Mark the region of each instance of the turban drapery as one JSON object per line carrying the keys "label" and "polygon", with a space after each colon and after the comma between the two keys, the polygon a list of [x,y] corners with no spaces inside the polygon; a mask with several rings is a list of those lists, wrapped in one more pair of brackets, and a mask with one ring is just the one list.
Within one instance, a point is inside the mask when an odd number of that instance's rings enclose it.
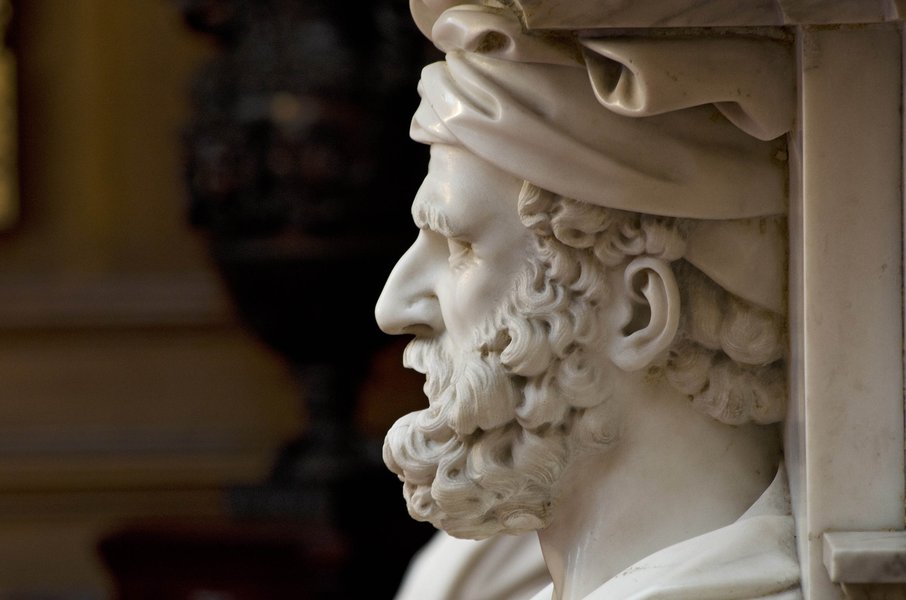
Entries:
{"label": "turban drapery", "polygon": [[691,40],[672,36],[588,38],[526,33],[507,9],[482,6],[458,6],[445,10],[433,24],[431,40],[446,53],[446,60],[425,67],[419,87],[422,101],[412,121],[411,135],[416,141],[459,145],[508,172],[554,193],[600,206],[650,214],[704,220],[691,234],[685,258],[731,292],[775,312],[784,311],[785,228],[775,219],[752,219],[786,214],[787,174],[784,136],[792,123],[793,91],[791,57],[787,45],[779,39],[730,36]]}

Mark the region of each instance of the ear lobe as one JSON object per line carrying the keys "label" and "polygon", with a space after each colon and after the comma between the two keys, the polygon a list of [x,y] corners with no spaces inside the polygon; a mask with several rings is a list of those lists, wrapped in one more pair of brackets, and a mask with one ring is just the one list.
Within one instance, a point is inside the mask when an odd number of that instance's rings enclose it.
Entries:
{"label": "ear lobe", "polygon": [[622,300],[630,305],[630,318],[616,331],[611,330],[612,338],[608,346],[611,361],[624,371],[637,371],[648,366],[673,343],[678,328],[680,311],[680,298],[677,282],[668,261],[652,257],[641,257],[632,260],[624,269]]}

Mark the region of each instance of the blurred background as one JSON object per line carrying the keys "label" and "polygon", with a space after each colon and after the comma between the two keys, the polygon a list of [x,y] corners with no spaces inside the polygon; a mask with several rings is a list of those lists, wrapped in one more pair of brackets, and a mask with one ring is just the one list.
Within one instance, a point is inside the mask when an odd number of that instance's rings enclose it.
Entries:
{"label": "blurred background", "polygon": [[433,53],[411,27],[405,0],[21,0],[0,2],[7,23],[5,60],[0,65],[0,458],[0,600],[150,599],[219,600],[391,597],[410,555],[433,531],[407,517],[399,482],[380,465],[380,441],[393,419],[421,405],[420,379],[399,368],[401,345],[380,335],[372,323],[373,303],[394,260],[414,236],[407,208],[425,168],[427,152],[406,139],[419,68]]}

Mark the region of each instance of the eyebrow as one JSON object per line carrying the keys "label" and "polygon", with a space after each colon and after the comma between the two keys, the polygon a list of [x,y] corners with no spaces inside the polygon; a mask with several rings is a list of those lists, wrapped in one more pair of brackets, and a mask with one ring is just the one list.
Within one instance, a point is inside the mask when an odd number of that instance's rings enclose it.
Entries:
{"label": "eyebrow", "polygon": [[435,206],[424,200],[416,199],[412,207],[412,218],[418,228],[423,229],[428,229],[438,233],[448,238],[454,238],[459,235],[450,224],[448,216]]}

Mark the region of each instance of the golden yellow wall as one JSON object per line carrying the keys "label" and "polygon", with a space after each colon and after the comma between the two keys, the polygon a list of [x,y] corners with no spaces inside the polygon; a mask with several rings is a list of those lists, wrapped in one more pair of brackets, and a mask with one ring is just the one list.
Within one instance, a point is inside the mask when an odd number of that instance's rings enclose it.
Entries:
{"label": "golden yellow wall", "polygon": [[36,268],[87,273],[185,271],[204,267],[197,240],[184,234],[179,154],[176,150],[181,125],[187,114],[185,90],[189,76],[208,49],[204,40],[185,31],[173,2],[162,0],[118,2],[113,0],[30,0],[17,6],[20,69],[24,225],[12,241],[3,245],[0,268],[32,274]]}
{"label": "golden yellow wall", "polygon": [[92,549],[97,537],[129,516],[214,515],[220,513],[220,487],[226,483],[261,479],[265,474],[277,446],[299,428],[294,386],[281,362],[239,327],[205,253],[204,241],[187,227],[179,147],[180,128],[187,118],[188,77],[211,50],[203,37],[188,32],[178,16],[177,3],[167,0],[20,0],[15,8],[20,95],[21,220],[11,231],[0,234],[0,599],[11,590],[98,591],[107,586]]}

